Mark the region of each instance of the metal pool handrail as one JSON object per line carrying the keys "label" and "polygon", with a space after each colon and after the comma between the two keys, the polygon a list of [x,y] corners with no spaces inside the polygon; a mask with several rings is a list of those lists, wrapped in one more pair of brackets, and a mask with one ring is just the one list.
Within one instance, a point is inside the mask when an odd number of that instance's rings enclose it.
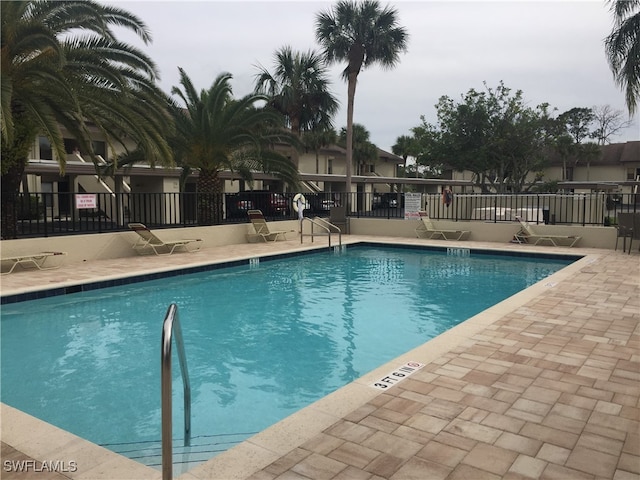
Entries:
{"label": "metal pool handrail", "polygon": [[[319,226],[328,229],[329,233],[329,237],[331,237],[331,228],[335,229],[332,233],[338,233],[339,246],[342,247],[341,236],[341,229],[336,225],[325,219],[321,217],[315,217],[312,223],[317,225],[319,221]],[[330,240],[329,243],[330,245]]]}
{"label": "metal pool handrail", "polygon": [[172,480],[172,468],[173,464],[172,453],[172,360],[171,354],[172,346],[172,335],[175,331],[176,345],[183,382],[184,398],[184,436],[185,446],[190,445],[191,421],[191,391],[183,340],[179,318],[177,305],[173,302],[168,309],[163,323],[161,345],[161,410],[162,432],[162,480]]}
{"label": "metal pool handrail", "polygon": [[[336,226],[325,220],[320,217],[316,217],[312,219],[308,217],[304,217],[300,225],[300,239],[302,244],[304,235],[311,236],[311,241],[313,242],[314,233],[313,228],[314,225],[317,226],[325,231],[327,236],[328,236],[329,248],[331,251],[331,229],[328,227],[333,227],[336,229],[339,236],[339,246],[342,247],[341,238],[341,230]],[[303,230],[303,221],[306,220],[311,223],[311,234],[304,234],[302,230]]]}

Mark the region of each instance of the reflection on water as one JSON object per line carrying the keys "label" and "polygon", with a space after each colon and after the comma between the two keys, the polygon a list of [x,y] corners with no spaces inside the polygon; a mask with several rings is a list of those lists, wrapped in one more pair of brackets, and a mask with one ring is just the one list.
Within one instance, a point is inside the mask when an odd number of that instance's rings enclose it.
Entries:
{"label": "reflection on water", "polygon": [[[179,307],[192,388],[192,433],[194,438],[259,431],[306,405],[561,268],[570,262],[484,256],[454,256],[414,250],[352,248],[342,255],[317,254],[195,274],[5,306],[2,312],[2,401],[97,443],[142,442],[160,439],[160,330],[168,304],[175,302]],[[182,430],[182,384],[176,367],[174,389],[174,427],[177,436]]]}

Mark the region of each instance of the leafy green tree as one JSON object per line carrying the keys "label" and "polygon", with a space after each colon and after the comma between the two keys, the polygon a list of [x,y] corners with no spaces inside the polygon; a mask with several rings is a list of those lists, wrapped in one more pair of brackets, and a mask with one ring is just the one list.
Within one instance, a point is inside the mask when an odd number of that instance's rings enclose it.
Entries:
{"label": "leafy green tree", "polygon": [[198,220],[201,225],[220,224],[223,219],[223,206],[222,197],[224,182],[220,175],[221,170],[239,171],[246,180],[252,180],[252,172],[258,171],[272,174],[283,181],[295,187],[298,181],[298,172],[290,160],[271,148],[276,144],[292,144],[296,139],[284,129],[281,115],[271,108],[259,108],[255,105],[265,102],[267,97],[257,94],[249,94],[237,100],[233,98],[230,82],[232,76],[228,73],[220,74],[209,89],[198,92],[183,69],[179,69],[181,87],[172,87],[172,93],[178,97],[181,103],[173,106],[172,111],[176,127],[176,136],[173,140],[176,159],[180,165],[200,170],[197,182],[198,200]]}
{"label": "leafy green tree", "polygon": [[109,144],[121,143],[125,137],[144,153],[147,161],[153,165],[156,161],[171,164],[172,155],[165,139],[171,125],[166,107],[168,98],[156,87],[157,70],[152,60],[139,50],[116,39],[111,27],[115,26],[125,28],[135,33],[147,44],[151,38],[144,23],[128,12],[89,0],[71,1],[28,0],[3,2],[1,10],[1,141],[2,205],[1,226],[3,238],[16,238],[16,201],[30,149],[37,135],[47,136],[63,174],[66,157],[61,126],[70,132],[83,150],[96,161],[87,124],[91,123],[104,134]]}
{"label": "leafy green tree", "polygon": [[438,126],[432,126],[423,121],[424,132],[430,132],[430,157],[443,160],[447,164],[460,171],[469,170],[474,173],[476,183],[485,190],[489,184],[496,192],[514,191],[525,191],[525,179],[530,172],[540,170],[544,162],[543,152],[548,140],[547,129],[547,105],[541,105],[535,108],[527,107],[520,90],[514,93],[501,82],[497,88],[481,92],[471,89],[458,102],[446,96],[441,97],[437,106]]}
{"label": "leafy green tree", "polygon": [[442,173],[444,163],[447,161],[446,156],[441,147],[441,132],[427,122],[424,116],[421,116],[422,125],[412,128],[415,149],[416,163],[416,169],[415,174],[416,178],[422,176],[426,178],[439,178]]}
{"label": "leafy green tree", "polygon": [[351,1],[340,0],[328,11],[316,15],[316,39],[322,47],[326,61],[332,63],[346,61],[347,65],[342,74],[348,85],[346,139],[346,175],[345,188],[347,192],[351,192],[351,172],[353,159],[353,122],[354,102],[357,78],[361,69],[378,63],[384,68],[392,68],[399,62],[400,53],[407,50],[408,32],[398,25],[397,11],[389,6],[382,8],[376,0]]}
{"label": "leafy green tree", "polygon": [[571,136],[575,144],[581,143],[590,136],[590,126],[594,119],[594,115],[591,108],[583,108],[575,107],[559,115],[557,119],[559,125],[565,132]]}
{"label": "leafy green tree", "polygon": [[[370,133],[363,125],[357,124],[352,125],[353,139],[353,159],[358,167],[359,165],[357,174],[361,175],[364,174],[364,169],[365,165],[375,163],[378,158],[378,150],[375,144],[370,142]],[[346,145],[348,135],[348,131],[347,127],[343,127],[340,132],[338,140],[338,144],[343,147]]]}
{"label": "leafy green tree", "polygon": [[569,160],[573,160],[573,166],[577,165],[580,161],[587,158],[584,154],[583,142],[594,135],[589,129],[595,117],[592,108],[585,108],[575,107],[559,115],[556,120],[556,127],[553,143],[563,162],[563,180],[568,180],[567,169],[567,164]]}
{"label": "leafy green tree", "polygon": [[635,114],[640,96],[640,0],[608,0],[614,19],[615,25],[611,33],[605,40],[605,49],[609,64],[614,76],[615,83],[624,90],[626,103],[630,115]]}

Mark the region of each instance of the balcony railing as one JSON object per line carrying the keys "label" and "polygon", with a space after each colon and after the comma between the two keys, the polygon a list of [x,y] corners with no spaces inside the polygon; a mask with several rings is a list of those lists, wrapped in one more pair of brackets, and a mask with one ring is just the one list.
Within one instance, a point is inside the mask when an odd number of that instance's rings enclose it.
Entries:
{"label": "balcony railing", "polygon": [[[190,192],[174,193],[61,193],[21,193],[15,198],[15,202],[3,203],[3,207],[13,203],[19,238],[108,232],[126,230],[128,222],[139,222],[154,228],[172,228],[202,225],[201,219],[203,205],[221,209],[218,216],[213,216],[219,224],[248,222],[247,210],[256,208],[262,210],[267,220],[296,219],[298,214],[292,208],[294,193],[248,192],[210,196]],[[640,212],[640,194],[623,194],[589,193],[582,194],[455,194],[450,204],[446,205],[439,194],[422,194],[421,209],[427,211],[432,218],[459,221],[513,222],[516,215],[536,223],[595,225],[615,225],[618,212]],[[332,206],[346,205],[349,217],[356,218],[404,219],[404,196],[399,193],[385,194],[332,192],[305,195],[307,203],[305,210],[307,216],[328,216]]]}

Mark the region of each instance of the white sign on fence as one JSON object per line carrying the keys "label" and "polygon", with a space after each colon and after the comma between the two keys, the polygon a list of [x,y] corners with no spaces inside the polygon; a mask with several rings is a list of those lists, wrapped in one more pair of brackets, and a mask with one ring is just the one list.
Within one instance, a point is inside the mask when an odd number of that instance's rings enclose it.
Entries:
{"label": "white sign on fence", "polygon": [[421,208],[422,193],[408,192],[404,194],[405,205],[404,216],[405,219],[419,219],[419,212]]}
{"label": "white sign on fence", "polygon": [[90,209],[97,208],[97,194],[76,194],[75,197],[76,209]]}

